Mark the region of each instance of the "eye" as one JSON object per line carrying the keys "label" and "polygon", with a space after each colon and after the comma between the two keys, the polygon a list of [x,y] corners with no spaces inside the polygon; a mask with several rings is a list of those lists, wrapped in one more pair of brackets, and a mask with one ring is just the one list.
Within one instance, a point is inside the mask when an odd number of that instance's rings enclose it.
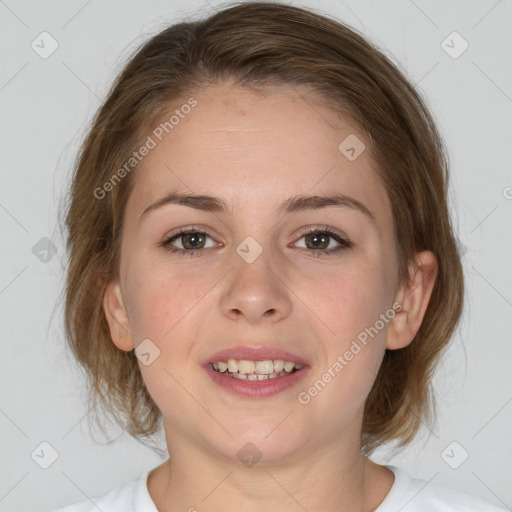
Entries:
{"label": "eye", "polygon": [[[200,231],[198,227],[190,226],[181,228],[165,238],[159,245],[171,253],[176,253],[181,256],[201,256],[205,253],[204,249],[215,247],[215,243],[207,247],[207,239],[213,240],[206,232]],[[329,255],[336,253],[353,246],[353,243],[340,233],[328,226],[314,226],[302,232],[300,239],[306,239],[306,249],[312,249],[308,251],[314,257],[318,257],[322,254]],[[332,247],[333,242],[339,245]]]}
{"label": "eye", "polygon": [[[351,247],[353,245],[351,241],[340,233],[328,226],[315,226],[301,233],[301,240],[303,237],[306,241],[306,248],[313,250],[313,256],[317,257],[321,254],[330,255]],[[332,247],[333,241],[339,245]]]}
{"label": "eye", "polygon": [[[193,227],[181,228],[178,232],[172,234],[162,241],[160,245],[170,252],[173,253],[177,253],[183,256],[200,256],[204,253],[203,249],[211,247],[212,246],[206,247],[206,239],[208,238],[212,241],[211,237],[204,232],[200,231]],[[178,248],[173,244],[176,239],[178,243]]]}

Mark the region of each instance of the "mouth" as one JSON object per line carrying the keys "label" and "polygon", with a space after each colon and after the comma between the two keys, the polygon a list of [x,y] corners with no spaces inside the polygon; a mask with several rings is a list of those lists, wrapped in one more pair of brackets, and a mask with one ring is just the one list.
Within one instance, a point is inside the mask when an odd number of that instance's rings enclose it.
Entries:
{"label": "mouth", "polygon": [[209,363],[209,368],[214,371],[223,375],[242,380],[257,381],[272,379],[279,377],[284,377],[292,374],[303,368],[303,364],[287,361],[280,359],[271,359],[256,361],[239,359],[239,360],[230,358],[225,361],[219,361],[215,363]]}
{"label": "mouth", "polygon": [[309,372],[310,366],[306,360],[300,357],[276,348],[272,348],[268,346],[242,346],[221,351],[213,355],[202,365],[207,374],[218,390],[223,390],[233,395],[246,398],[262,398],[274,396],[298,385]]}

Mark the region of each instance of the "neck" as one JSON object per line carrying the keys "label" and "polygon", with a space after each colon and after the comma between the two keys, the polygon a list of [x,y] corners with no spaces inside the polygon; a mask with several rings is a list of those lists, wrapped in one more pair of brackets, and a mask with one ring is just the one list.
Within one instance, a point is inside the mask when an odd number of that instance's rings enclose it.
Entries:
{"label": "neck", "polygon": [[395,477],[390,470],[374,463],[360,454],[359,450],[345,451],[338,441],[332,445],[327,444],[311,452],[285,462],[265,462],[265,456],[252,467],[247,467],[239,461],[199,448],[196,444],[184,442],[169,443],[169,451],[173,457],[152,471],[148,480],[148,487],[151,497],[160,512],[219,510],[224,512],[257,511],[264,509],[305,510],[309,512],[371,512],[375,510],[390,490]]}

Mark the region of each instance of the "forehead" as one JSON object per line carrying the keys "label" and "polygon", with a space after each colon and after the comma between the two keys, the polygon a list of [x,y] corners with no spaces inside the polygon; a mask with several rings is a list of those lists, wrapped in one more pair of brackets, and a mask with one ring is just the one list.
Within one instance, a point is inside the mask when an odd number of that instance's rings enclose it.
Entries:
{"label": "forehead", "polygon": [[[367,205],[381,223],[391,222],[389,205],[385,191],[376,174],[368,151],[364,150],[355,160],[348,159],[342,152],[347,144],[339,145],[347,139],[358,152],[365,146],[369,148],[370,141],[352,124],[318,101],[318,94],[304,86],[271,86],[258,93],[226,84],[209,87],[193,96],[197,103],[193,109],[174,117],[172,128],[167,124],[167,131],[162,129],[175,110],[180,110],[180,104],[174,104],[171,110],[161,117],[148,134],[155,141],[155,146],[141,161],[134,176],[135,184],[130,200],[132,207],[140,211],[171,190],[222,197],[235,209],[261,210],[263,206],[276,207],[289,196],[302,194],[317,195],[338,192],[352,196]],[[161,132],[161,140],[154,135]]]}

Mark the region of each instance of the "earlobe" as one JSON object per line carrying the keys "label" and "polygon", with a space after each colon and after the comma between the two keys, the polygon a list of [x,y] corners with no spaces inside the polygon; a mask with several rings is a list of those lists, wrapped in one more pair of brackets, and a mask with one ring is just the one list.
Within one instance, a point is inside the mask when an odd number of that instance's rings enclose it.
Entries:
{"label": "earlobe", "polygon": [[410,270],[411,276],[411,282],[409,286],[401,288],[395,300],[402,305],[400,311],[396,313],[389,326],[386,348],[392,350],[403,348],[412,342],[422,323],[435,283],[438,271],[438,264],[437,259],[434,253],[430,251],[422,251],[416,255],[416,261]]}
{"label": "earlobe", "polygon": [[108,283],[105,290],[103,301],[103,307],[109,327],[112,340],[117,347],[124,351],[129,351],[135,348],[133,341],[129,319],[122,295],[120,286],[118,280],[113,280]]}

